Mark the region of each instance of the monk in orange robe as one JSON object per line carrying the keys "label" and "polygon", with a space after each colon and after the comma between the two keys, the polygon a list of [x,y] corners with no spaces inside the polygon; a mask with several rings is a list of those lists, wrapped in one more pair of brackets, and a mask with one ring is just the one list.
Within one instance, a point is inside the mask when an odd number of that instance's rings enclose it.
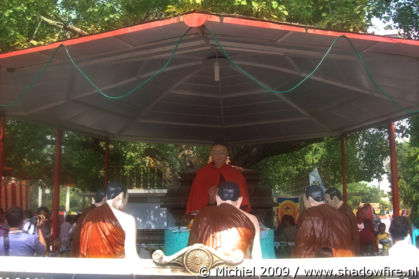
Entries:
{"label": "monk in orange robe", "polygon": [[78,257],[80,253],[80,238],[81,228],[83,227],[85,219],[89,212],[97,207],[101,206],[102,205],[106,202],[106,192],[105,188],[104,188],[97,190],[95,197],[95,202],[85,209],[79,217],[77,221],[77,224],[75,230],[73,234],[73,238],[71,246],[71,256],[74,257]]}
{"label": "monk in orange robe", "polygon": [[335,188],[331,187],[326,190],[324,197],[327,204],[337,209],[346,216],[346,220],[350,223],[352,239],[353,247],[353,252],[354,250],[357,256],[360,252],[360,234],[358,228],[356,217],[351,208],[346,204],[342,201],[342,197],[340,191]]}
{"label": "monk in orange robe", "polygon": [[123,258],[125,255],[124,245],[125,241],[125,233],[108,204],[105,204],[90,211],[86,218],[80,234],[80,257],[95,258]]}
{"label": "monk in orange robe", "polygon": [[126,188],[121,184],[117,182],[112,182],[107,186],[106,195],[106,203],[90,211],[85,218],[80,234],[80,246],[79,257],[98,258],[122,258],[139,259],[136,249],[136,236],[137,230],[134,216],[128,214],[123,211],[128,201],[128,193]]}
{"label": "monk in orange robe", "polygon": [[186,210],[186,214],[190,214],[194,215],[209,204],[215,204],[215,195],[219,184],[224,181],[231,181],[236,183],[240,189],[240,193],[243,198],[241,209],[250,212],[251,208],[246,180],[240,170],[225,163],[227,162],[228,151],[226,146],[220,144],[216,144],[211,148],[210,157],[210,163],[198,171],[195,177],[190,191]]}
{"label": "monk in orange robe", "polygon": [[352,241],[351,228],[349,223],[346,219],[346,216],[338,210],[326,204],[325,205],[323,190],[318,186],[313,185],[308,187],[303,197],[305,209],[300,216],[298,220],[298,230],[295,242],[295,247],[292,255],[295,257],[307,258],[317,256],[321,250],[331,250],[334,257],[348,257],[355,256],[355,253]]}
{"label": "monk in orange robe", "polygon": [[260,230],[258,221],[256,217],[240,209],[239,208],[243,198],[240,195],[240,190],[237,183],[227,181],[220,184],[216,196],[216,200],[217,206],[209,206],[201,210],[197,215],[194,220],[190,234],[188,245],[192,245],[196,243],[201,243],[229,256],[233,254],[235,250],[240,250],[243,254],[245,258],[261,258],[260,235]]}

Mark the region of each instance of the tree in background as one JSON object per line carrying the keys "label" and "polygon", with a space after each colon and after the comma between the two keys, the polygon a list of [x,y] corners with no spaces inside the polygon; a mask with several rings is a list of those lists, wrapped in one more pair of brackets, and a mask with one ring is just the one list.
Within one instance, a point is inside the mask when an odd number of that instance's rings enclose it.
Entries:
{"label": "tree in background", "polygon": [[396,27],[403,29],[407,37],[414,38],[418,36],[418,6],[417,1],[403,0],[394,1],[386,0],[351,0],[347,1],[335,0],[322,1],[312,0],[220,0],[180,0],[176,1],[166,0],[72,0],[46,0],[42,1],[28,0],[6,0],[0,2],[0,39],[0,51],[6,51],[34,46],[115,29],[138,24],[147,21],[171,17],[187,12],[200,11],[240,16],[255,17],[261,19],[300,24],[342,31],[365,32],[370,25],[372,17],[377,17],[384,20],[392,19]]}
{"label": "tree in background", "polygon": [[410,122],[408,134],[410,135],[410,141],[397,144],[398,167],[400,194],[400,198],[402,202],[402,206],[411,209],[411,221],[419,228],[419,116],[415,116],[410,119]]}
{"label": "tree in background", "polygon": [[[267,20],[283,21],[343,31],[364,32],[370,24],[371,18],[375,16],[382,18],[390,16],[398,27],[402,28],[409,37],[417,37],[417,2],[404,0],[395,1],[383,0],[320,1],[310,0],[286,0],[282,1],[244,0],[225,1],[215,0],[181,0],[177,1],[163,0],[98,0],[94,1],[48,0],[43,1],[27,0],[7,0],[0,2],[0,52],[8,51],[106,31],[152,20],[174,16],[188,11],[202,11],[255,17]],[[328,138],[323,142],[309,145],[305,142],[291,150],[296,152],[264,159],[275,154],[283,153],[276,144],[262,147],[248,146],[233,149],[233,159],[242,165],[248,163],[247,167],[257,166],[262,172],[263,181],[279,191],[301,173],[307,173],[318,165],[327,185],[340,185],[340,144],[337,138]],[[205,164],[208,153],[207,147],[180,145],[160,145],[111,141],[110,161],[119,172],[126,175],[145,165],[165,174],[166,179],[175,178],[180,171],[195,169]],[[55,132],[51,129],[9,119],[6,138],[6,165],[11,166],[16,173],[51,181],[53,166],[53,159]],[[104,149],[103,141],[69,132],[65,134],[63,156],[63,170],[79,186],[84,189],[95,190],[103,181]],[[387,142],[383,131],[378,128],[348,135],[346,141],[348,182],[369,181],[373,178],[381,177],[383,170],[382,163],[388,152]],[[250,154],[258,160],[251,161],[244,158]],[[408,205],[410,195],[404,195]]]}
{"label": "tree in background", "polygon": [[[339,138],[326,138],[323,142],[311,144],[295,152],[272,157],[268,157],[264,160],[257,164],[257,168],[261,170],[264,184],[270,186],[275,190],[276,194],[288,194],[290,190],[299,186],[304,187],[308,185],[309,181],[308,174],[316,167],[317,167],[325,185],[329,186],[342,187],[341,151]],[[381,176],[386,172],[383,163],[388,154],[388,145],[387,136],[385,130],[381,129],[371,129],[353,133],[346,135],[345,139],[347,184],[363,181],[371,181],[374,179],[381,179]]]}

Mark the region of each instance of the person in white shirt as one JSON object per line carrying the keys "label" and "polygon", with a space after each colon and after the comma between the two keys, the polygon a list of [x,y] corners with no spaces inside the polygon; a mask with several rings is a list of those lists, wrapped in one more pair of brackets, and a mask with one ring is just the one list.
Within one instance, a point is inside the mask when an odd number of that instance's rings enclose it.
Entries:
{"label": "person in white shirt", "polygon": [[409,222],[407,218],[403,216],[397,216],[392,219],[389,231],[394,244],[389,250],[389,256],[401,258],[405,258],[416,259],[419,257],[419,249],[412,245],[408,240],[409,226]]}

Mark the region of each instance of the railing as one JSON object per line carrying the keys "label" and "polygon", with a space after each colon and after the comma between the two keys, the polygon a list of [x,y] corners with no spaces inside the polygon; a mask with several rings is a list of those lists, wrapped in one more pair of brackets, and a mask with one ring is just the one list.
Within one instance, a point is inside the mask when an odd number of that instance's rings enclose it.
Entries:
{"label": "railing", "polygon": [[160,170],[156,167],[146,166],[136,167],[138,166],[127,166],[121,167],[119,166],[109,167],[109,180],[116,180],[121,182],[129,188],[150,189],[154,189],[167,188],[166,186],[169,178],[165,176],[165,172]]}

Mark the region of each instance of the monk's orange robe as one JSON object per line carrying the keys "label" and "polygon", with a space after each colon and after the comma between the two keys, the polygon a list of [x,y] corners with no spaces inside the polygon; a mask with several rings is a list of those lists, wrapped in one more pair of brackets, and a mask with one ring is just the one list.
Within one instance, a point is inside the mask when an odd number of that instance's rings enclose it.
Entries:
{"label": "monk's orange robe", "polygon": [[248,212],[251,210],[247,185],[246,180],[240,170],[229,165],[225,165],[220,168],[215,168],[212,162],[198,171],[195,177],[190,191],[186,211],[186,215],[196,210],[200,210],[207,206],[210,198],[208,191],[213,185],[219,185],[223,181],[231,181],[236,183],[240,188],[241,196],[243,196],[243,200],[241,206],[242,209]]}
{"label": "monk's orange robe", "polygon": [[80,236],[81,228],[83,227],[85,219],[88,213],[97,207],[93,204],[92,204],[83,211],[79,217],[77,221],[77,224],[73,234],[73,238],[71,244],[71,256],[74,257],[78,257],[80,253]]}
{"label": "monk's orange robe", "polygon": [[245,258],[249,258],[250,253],[252,248],[255,235],[255,227],[249,217],[246,216],[243,212],[231,205],[224,203],[218,206],[209,206],[201,210],[197,215],[194,220],[187,245],[192,245],[196,243],[200,243],[213,248],[227,254],[231,254],[234,250],[238,250],[242,251]]}
{"label": "monk's orange robe", "polygon": [[79,257],[94,258],[123,258],[125,255],[124,245],[125,241],[125,234],[119,222],[116,218],[108,204],[106,202],[105,204],[90,211],[85,218],[80,234],[80,248]]}
{"label": "monk's orange robe", "polygon": [[293,253],[293,257],[298,257],[305,258],[316,257],[317,252],[323,248],[331,248],[335,257],[341,257],[354,256],[355,254],[352,238],[350,222],[349,224],[346,216],[338,210],[326,204],[322,204],[320,205],[311,207],[303,211],[299,217],[298,222],[298,231],[296,236],[295,245]]}

